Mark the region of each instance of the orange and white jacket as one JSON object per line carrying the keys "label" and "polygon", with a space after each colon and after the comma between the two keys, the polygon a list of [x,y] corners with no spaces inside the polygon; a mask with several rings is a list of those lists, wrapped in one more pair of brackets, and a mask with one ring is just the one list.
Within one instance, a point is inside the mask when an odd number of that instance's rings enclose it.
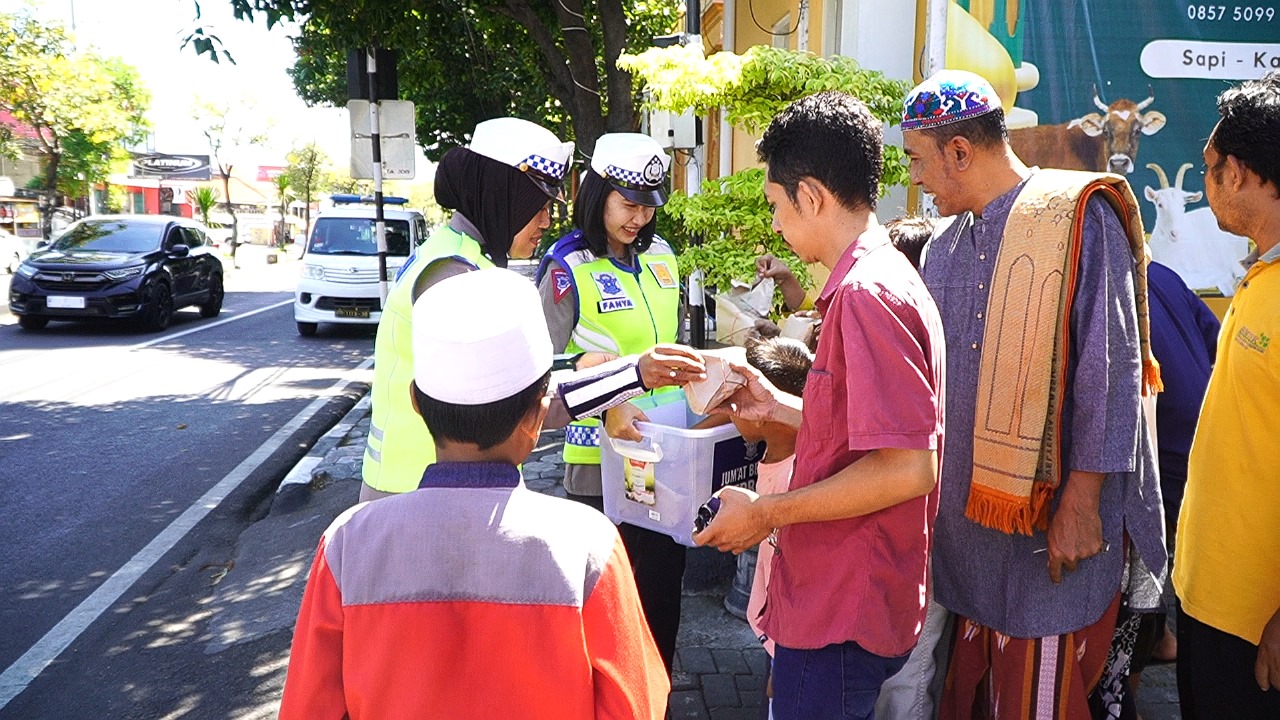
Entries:
{"label": "orange and white jacket", "polygon": [[280,713],[282,720],[340,718],[497,718],[512,719],[663,718],[670,682],[643,616],[626,552],[613,525],[593,508],[526,490],[515,466],[483,463],[438,463],[428,468],[417,491],[353,507],[333,522],[320,541],[299,613]]}

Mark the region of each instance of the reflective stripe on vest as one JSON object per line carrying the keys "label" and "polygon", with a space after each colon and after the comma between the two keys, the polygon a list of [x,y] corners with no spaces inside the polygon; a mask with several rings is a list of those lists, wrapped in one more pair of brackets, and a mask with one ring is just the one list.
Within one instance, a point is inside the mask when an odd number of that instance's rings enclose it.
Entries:
{"label": "reflective stripe on vest", "polygon": [[[679,323],[679,278],[676,257],[670,247],[659,238],[655,238],[649,250],[638,257],[639,268],[626,268],[610,258],[598,258],[588,250],[576,232],[558,241],[551,253],[567,267],[578,298],[578,322],[571,335],[566,351],[570,353],[597,351],[626,355],[642,353],[659,343],[676,342]],[[600,420],[592,418],[572,423],[567,427],[563,456],[566,462],[574,464],[600,464]]]}
{"label": "reflective stripe on vest", "polygon": [[371,391],[372,403],[371,425],[362,465],[362,479],[371,487],[382,492],[395,493],[407,492],[417,488],[425,468],[435,460],[434,443],[422,419],[413,409],[409,389],[413,378],[411,323],[414,286],[423,273],[437,260],[454,258],[479,268],[493,267],[473,239],[446,226],[435,231],[421,246],[390,291],[378,327],[375,345],[375,372]]}

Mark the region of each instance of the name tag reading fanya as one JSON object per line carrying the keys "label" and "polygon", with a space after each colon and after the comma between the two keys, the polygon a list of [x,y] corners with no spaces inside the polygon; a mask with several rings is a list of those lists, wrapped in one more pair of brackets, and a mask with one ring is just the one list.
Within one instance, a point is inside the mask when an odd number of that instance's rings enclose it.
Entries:
{"label": "name tag reading fanya", "polygon": [[591,274],[600,291],[601,299],[598,303],[598,312],[605,313],[633,309],[635,304],[627,295],[616,276],[609,272],[600,272]]}

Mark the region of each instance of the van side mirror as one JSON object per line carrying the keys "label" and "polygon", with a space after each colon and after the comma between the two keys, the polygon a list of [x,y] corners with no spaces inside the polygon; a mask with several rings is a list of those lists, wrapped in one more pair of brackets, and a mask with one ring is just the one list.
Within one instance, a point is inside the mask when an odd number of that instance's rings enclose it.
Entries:
{"label": "van side mirror", "polygon": [[184,244],[176,244],[171,247],[168,252],[170,256],[177,258],[183,258],[188,256],[190,251],[188,245]]}

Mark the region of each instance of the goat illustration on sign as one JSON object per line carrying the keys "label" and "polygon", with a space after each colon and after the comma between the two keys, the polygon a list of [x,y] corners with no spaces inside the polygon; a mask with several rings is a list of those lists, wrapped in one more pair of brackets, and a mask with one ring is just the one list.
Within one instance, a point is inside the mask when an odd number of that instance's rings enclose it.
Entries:
{"label": "goat illustration on sign", "polygon": [[1204,193],[1185,191],[1182,186],[1186,171],[1194,166],[1190,163],[1181,164],[1172,187],[1163,169],[1155,163],[1148,163],[1146,167],[1156,172],[1161,188],[1144,187],[1144,197],[1156,206],[1156,219],[1149,241],[1153,259],[1175,271],[1189,287],[1195,290],[1217,290],[1227,297],[1234,295],[1236,286],[1246,269],[1242,262],[1249,252],[1249,239],[1221,230],[1211,209],[1206,206],[1187,211],[1186,205],[1200,201]]}

